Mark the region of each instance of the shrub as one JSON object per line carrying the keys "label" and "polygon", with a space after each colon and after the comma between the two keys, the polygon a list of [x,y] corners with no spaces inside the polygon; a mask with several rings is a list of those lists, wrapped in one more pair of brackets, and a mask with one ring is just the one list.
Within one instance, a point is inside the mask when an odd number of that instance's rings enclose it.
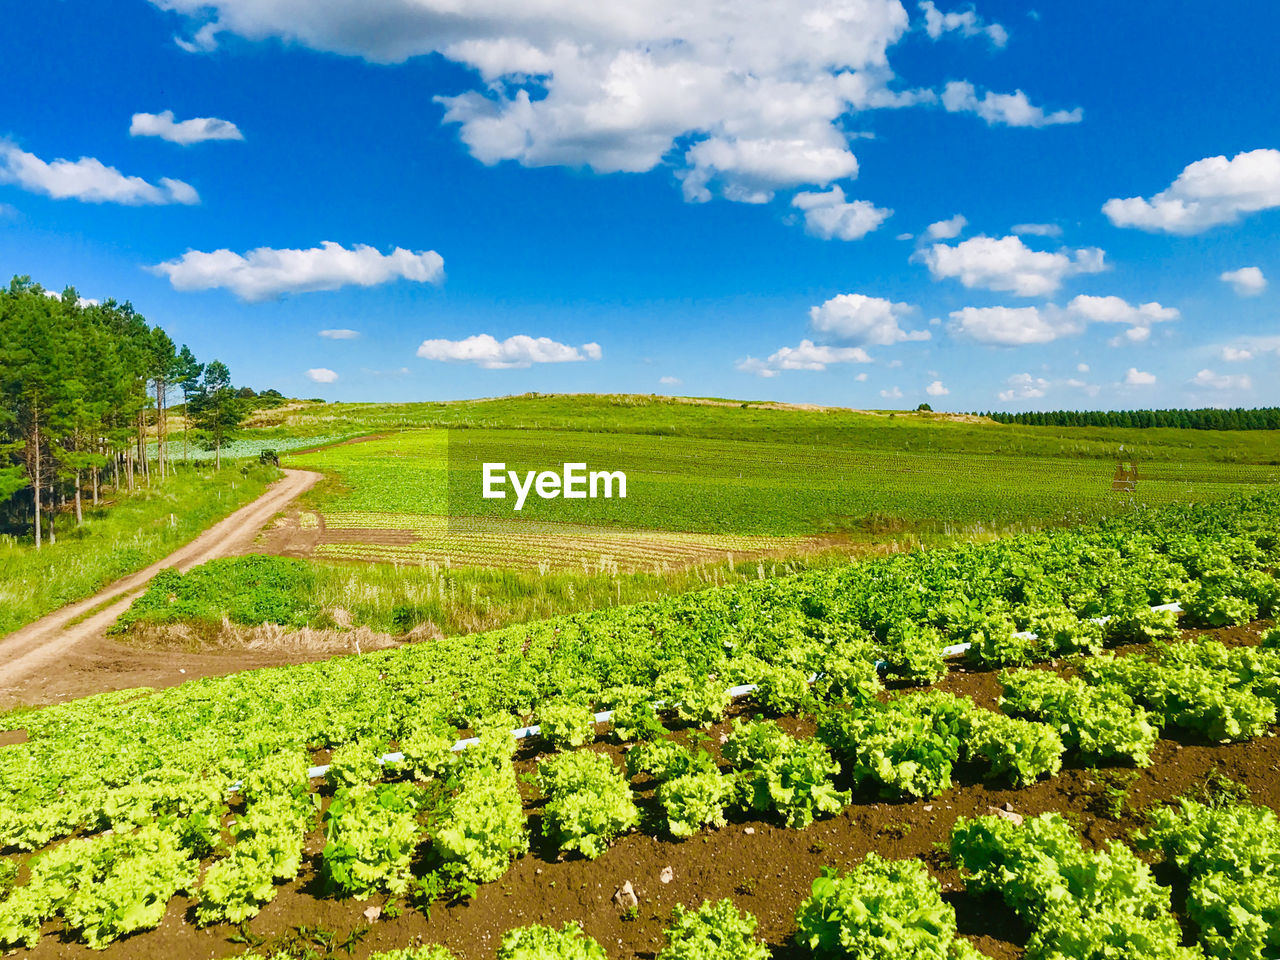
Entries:
{"label": "shrub", "polygon": [[829,869],[813,882],[811,894],[797,909],[795,942],[818,957],[846,960],[882,960],[886,958],[909,958],[913,960],[946,960],[973,955],[956,937],[955,910],[942,899],[940,889],[923,864],[915,860],[890,861],[871,853],[845,876]]}
{"label": "shrub", "polygon": [[562,698],[557,698],[548,702],[539,709],[540,734],[554,747],[560,749],[580,747],[593,740],[595,735],[594,713],[588,703]]}
{"label": "shrub", "polygon": [[614,839],[637,824],[639,816],[631,791],[625,780],[607,756],[589,751],[576,751],[557,755],[541,764],[539,770],[540,787],[549,798],[543,810],[542,828],[544,835],[553,840],[561,851],[577,850],[591,860],[602,855]]}
{"label": "shrub", "polygon": [[503,937],[497,953],[497,960],[607,960],[607,954],[594,939],[586,935],[578,923],[566,923],[560,930],[537,924],[511,930]]}
{"label": "shrub", "polygon": [[666,932],[668,944],[658,955],[657,960],[768,960],[770,954],[766,945],[753,937],[757,924],[756,918],[747,912],[740,912],[728,898],[712,903],[705,900],[697,910],[689,910],[678,904],[674,909],[671,923]]}

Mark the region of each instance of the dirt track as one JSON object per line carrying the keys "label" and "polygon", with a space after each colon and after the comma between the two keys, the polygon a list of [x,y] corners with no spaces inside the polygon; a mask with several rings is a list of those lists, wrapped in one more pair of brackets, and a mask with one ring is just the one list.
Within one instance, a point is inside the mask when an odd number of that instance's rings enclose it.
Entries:
{"label": "dirt track", "polygon": [[167,686],[195,676],[279,663],[279,656],[238,654],[234,657],[141,651],[106,640],[106,631],[158,571],[172,566],[184,570],[216,558],[248,552],[261,528],[289,503],[321,479],[321,474],[300,470],[285,470],[285,477],[271,486],[262,496],[231,514],[167,557],[117,582],[91,597],[54,612],[0,640],[0,709],[57,702],[109,689],[138,686]]}

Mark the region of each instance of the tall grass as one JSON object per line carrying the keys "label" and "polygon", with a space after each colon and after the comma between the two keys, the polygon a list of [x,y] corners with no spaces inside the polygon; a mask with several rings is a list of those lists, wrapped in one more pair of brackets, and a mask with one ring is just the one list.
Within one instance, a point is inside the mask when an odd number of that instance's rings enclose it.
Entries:
{"label": "tall grass", "polygon": [[201,531],[261,494],[271,480],[280,475],[275,469],[255,465],[244,471],[232,463],[218,472],[194,467],[179,468],[171,478],[138,488],[133,494],[120,493],[112,503],[85,510],[83,526],[75,527],[72,515],[58,517],[58,541],[37,551],[29,542],[9,536],[0,537],[0,637],[64,605],[86,598],[117,579],[141,569],[193,539]]}

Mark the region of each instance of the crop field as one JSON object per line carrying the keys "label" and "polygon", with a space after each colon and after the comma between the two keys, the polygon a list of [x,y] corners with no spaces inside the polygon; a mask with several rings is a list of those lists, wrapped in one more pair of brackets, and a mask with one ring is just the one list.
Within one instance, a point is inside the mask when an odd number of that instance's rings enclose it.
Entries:
{"label": "crop field", "polygon": [[1279,737],[1280,495],[1272,493],[1145,511],[1082,526],[845,565],[340,659],[203,680],[164,691],[129,690],[1,718],[0,799],[0,944],[25,957],[231,956],[405,960],[556,958],[840,957],[1031,958],[1129,956],[1193,960],[1269,960],[1280,924]]}
{"label": "crop field", "polygon": [[[1268,462],[1235,462],[1196,457],[1157,459],[1142,464],[1138,491],[1127,495],[1110,490],[1115,457],[1053,456],[961,450],[868,449],[859,443],[797,442],[753,426],[745,418],[734,438],[500,428],[406,430],[288,458],[288,464],[322,471],[332,479],[311,494],[308,505],[321,519],[314,550],[316,558],[503,567],[610,569],[661,569],[665,565],[805,552],[838,538],[863,540],[881,532],[965,537],[1085,521],[1142,507],[1192,500],[1210,500],[1276,483],[1280,467]],[[627,474],[628,497],[573,500],[528,498],[517,513],[512,502],[481,497],[481,464],[500,463],[521,474],[574,462]],[[969,424],[934,424],[941,437],[960,441]]]}

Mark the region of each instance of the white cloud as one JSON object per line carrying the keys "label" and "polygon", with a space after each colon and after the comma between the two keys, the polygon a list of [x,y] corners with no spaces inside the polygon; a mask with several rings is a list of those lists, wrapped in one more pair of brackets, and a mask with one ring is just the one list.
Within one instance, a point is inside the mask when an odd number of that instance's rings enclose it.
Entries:
{"label": "white cloud", "polygon": [[[92,298],[77,297],[77,306],[83,308],[85,307],[96,306],[100,304],[100,300]],[[46,297],[62,300],[62,293],[53,290],[45,289],[44,292]]]}
{"label": "white cloud", "polygon": [[892,214],[892,210],[879,208],[869,201],[861,200],[846,202],[844,191],[839,185],[833,185],[828,192],[803,192],[796,194],[792,201],[792,206],[803,210],[807,232],[824,239],[858,240],[876,229]]}
{"label": "white cloud", "polygon": [[306,376],[313,382],[324,384],[329,384],[338,381],[338,374],[333,370],[326,368],[313,368],[306,371]]}
{"label": "white cloud", "polygon": [[197,204],[200,200],[197,191],[184,181],[162,177],[156,185],[136,176],[127,176],[93,158],[83,157],[75,161],[58,159],[48,162],[9,143],[0,140],[0,183],[10,183],[30,192],[43,194],[56,199],[76,199],[84,202],[135,205]]}
{"label": "white cloud", "polygon": [[1220,352],[1221,359],[1226,362],[1242,362],[1254,359],[1254,354],[1250,349],[1232,347],[1228,345],[1223,347]]}
{"label": "white cloud", "polygon": [[341,328],[339,329],[327,329],[319,331],[319,335],[323,338],[334,340],[351,340],[358,339],[360,335],[359,331],[349,329]]}
{"label": "white cloud", "polygon": [[1259,296],[1266,288],[1267,281],[1261,269],[1255,266],[1248,266],[1236,270],[1221,273],[1219,279],[1232,285],[1238,296]]}
{"label": "white cloud", "polygon": [[1043,309],[1033,306],[1015,308],[997,306],[982,308],[968,307],[951,312],[948,330],[952,335],[994,345],[1017,346],[1050,342],[1062,337],[1076,334],[1084,330],[1084,322],[1063,311],[1055,309]]}
{"label": "white cloud", "polygon": [[958,31],[963,37],[984,36],[996,47],[1001,48],[1007,43],[1008,34],[1005,28],[998,23],[987,23],[972,9],[942,13],[931,0],[924,0],[917,5],[924,14],[926,34],[933,39],[939,39],[944,33]]}
{"label": "white cloud", "polygon": [[962,214],[957,214],[951,218],[933,223],[928,226],[925,233],[925,237],[930,240],[942,240],[953,239],[959,235],[969,223]]}
{"label": "white cloud", "polygon": [[560,343],[545,337],[534,338],[526,335],[516,335],[500,341],[488,334],[469,336],[463,340],[427,339],[418,347],[417,356],[424,359],[446,362],[473,363],[485,369],[527,368],[538,363],[576,362],[601,359],[602,351],[599,345],[593,342],[576,347]]}
{"label": "white cloud", "polygon": [[966,287],[1010,292],[1025,297],[1048,295],[1060,288],[1064,278],[1079,274],[1097,273],[1106,269],[1105,252],[1098,248],[1084,248],[1073,251],[1046,252],[1029,249],[1017,235],[1011,235],[998,239],[981,235],[953,245],[937,243],[919,254],[935,278],[956,278]]}
{"label": "white cloud", "polygon": [[914,239],[914,234],[908,232],[904,232],[896,235],[895,239],[902,241],[908,241]]}
{"label": "white cloud", "polygon": [[858,382],[866,382],[868,379],[868,373],[862,372],[856,375],[854,379]]}
{"label": "white cloud", "polygon": [[1082,373],[1086,373],[1090,371],[1090,365],[1082,362],[1077,364],[1076,368],[1078,372]]}
{"label": "white cloud", "polygon": [[1131,386],[1144,386],[1155,385],[1157,378],[1152,373],[1141,371],[1134,367],[1130,367],[1124,379],[1125,384]]}
{"label": "white cloud", "polygon": [[1036,399],[1044,396],[1050,385],[1046,379],[1036,377],[1024,372],[1009,377],[1006,381],[1007,389],[999,392],[997,396],[1001,402],[1007,402],[1018,399]]}
{"label": "white cloud", "polygon": [[895,92],[887,51],[909,30],[909,17],[900,0],[800,0],[784,4],[769,0],[650,0],[628,4],[565,0],[367,0],[361,3],[302,3],[297,0],[151,0],[156,6],[188,16],[191,34],[181,42],[186,50],[210,50],[223,32],[259,41],[274,38],[312,49],[391,63],[433,53],[475,71],[474,88],[438,100],[474,157],[487,164],[513,160],[527,166],[564,165],[604,172],[639,172],[670,163],[681,176],[689,199],[705,200],[715,191],[732,199],[758,201],[780,188],[828,184],[857,172],[846,120],[855,111],[936,102],[932,91]]}
{"label": "white cloud", "polygon": [[902,398],[903,394],[901,390],[896,386],[885,389],[879,391],[881,398],[894,400]]}
{"label": "white cloud", "polygon": [[804,338],[797,347],[783,347],[764,360],[748,356],[735,365],[738,370],[764,377],[773,377],[783,370],[824,371],[828,365],[844,363],[870,363],[873,359],[860,347],[836,347],[816,344],[810,340]]}
{"label": "white cloud", "polygon": [[899,319],[914,310],[909,304],[892,302],[886,299],[856,294],[840,294],[809,310],[812,329],[839,339],[863,344],[887,346],[906,341],[921,341],[931,339],[930,331],[904,331],[899,324]]}
{"label": "white cloud", "polygon": [[334,241],[325,241],[318,247],[303,249],[256,248],[243,255],[224,249],[211,252],[189,251],[181,257],[150,268],[153,272],[167,276],[175,289],[186,291],[227,287],[242,300],[252,302],[270,299],[283,294],[337,289],[346,285],[373,286],[401,278],[417,282],[438,283],[444,278],[443,259],[434,251],[413,252],[398,247],[386,256],[370,245],[357,245],[349,250]]}
{"label": "white cloud", "polygon": [[165,110],[159,114],[137,113],[131,117],[130,136],[154,136],[177,144],[186,145],[218,140],[244,140],[243,135],[235,123],[217,118],[201,117],[175,122],[173,110]]}
{"label": "white cloud", "polygon": [[680,378],[672,376],[663,376],[659,378],[659,383],[666,386],[677,386],[682,385],[683,382]]}
{"label": "white cloud", "polygon": [[1124,323],[1145,327],[1155,323],[1174,321],[1180,319],[1180,313],[1176,308],[1164,307],[1156,301],[1134,306],[1117,296],[1098,296],[1078,295],[1068,304],[1068,308],[1091,322],[1112,323]]}
{"label": "white cloud", "polygon": [[1169,187],[1149,199],[1138,197],[1109,199],[1101,209],[1116,226],[1137,228],[1148,231],[1188,235],[1202,232],[1216,225],[1235,222],[1243,215],[1280,206],[1280,149],[1259,149],[1240,153],[1230,160],[1223,156],[1208,157],[1188,165]]}
{"label": "white cloud", "polygon": [[934,380],[927,386],[925,391],[928,395],[936,397],[948,395],[950,393],[949,389],[945,387],[941,380]]}
{"label": "white cloud", "polygon": [[1017,127],[1042,127],[1054,125],[1079,123],[1083,118],[1083,108],[1077,108],[1046,113],[1043,108],[1033,105],[1021,89],[1011,94],[1002,94],[988,91],[979,99],[973,84],[966,81],[952,81],[945,86],[941,99],[942,105],[950,113],[975,113],[990,125],[1005,125]]}
{"label": "white cloud", "polygon": [[1056,224],[1046,223],[1023,223],[1014,225],[1011,229],[1013,234],[1050,237],[1057,237],[1062,235],[1062,228]]}
{"label": "white cloud", "polygon": [[1209,369],[1201,369],[1190,382],[1195,386],[1220,391],[1246,391],[1252,388],[1251,378],[1247,374],[1229,375],[1218,375]]}

